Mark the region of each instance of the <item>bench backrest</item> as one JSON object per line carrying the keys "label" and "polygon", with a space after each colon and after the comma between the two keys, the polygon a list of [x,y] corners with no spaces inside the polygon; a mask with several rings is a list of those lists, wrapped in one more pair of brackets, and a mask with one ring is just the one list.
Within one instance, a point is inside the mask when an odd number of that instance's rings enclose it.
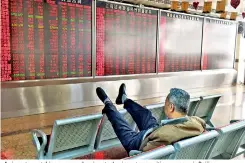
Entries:
{"label": "bench backrest", "polygon": [[201,101],[199,102],[198,106],[195,111],[193,115],[197,116],[201,118],[207,122],[210,121],[211,118],[213,114],[215,108],[217,104],[219,99],[220,99],[221,95],[213,95],[211,96],[207,96],[201,97]]}
{"label": "bench backrest", "polygon": [[244,139],[245,129],[245,121],[238,121],[240,122],[233,123],[227,126],[221,128],[216,130],[221,134],[219,135],[221,135],[218,140],[215,144],[213,149],[209,156],[209,158],[229,158],[227,159],[233,158],[233,157],[236,153],[242,142],[243,137]]}
{"label": "bench backrest", "polygon": [[125,159],[135,160],[146,159],[150,160],[151,159],[169,159],[171,155],[172,154],[176,151],[175,150],[173,146],[171,145],[167,145],[169,146],[159,147],[158,148],[145,152],[144,152],[134,156],[126,158]]}
{"label": "bench backrest", "polygon": [[220,134],[216,131],[209,131],[211,132],[206,132],[198,136],[190,138],[174,143],[175,153],[175,154],[173,157],[173,159],[205,159],[208,155],[210,150],[215,142],[216,142],[219,135]]}
{"label": "bench backrest", "polygon": [[200,101],[200,100],[199,96],[198,98],[191,98],[190,101],[190,105],[189,106],[187,115],[192,116],[193,116],[197,108]]}
{"label": "bench backrest", "polygon": [[[95,145],[95,149],[97,150],[101,150],[115,146],[120,145],[122,145],[121,144],[115,133],[110,121],[108,119],[106,115],[103,115],[103,117],[99,128],[98,129],[98,133],[96,137]],[[129,124],[132,128],[134,131],[136,127],[136,125],[130,114],[124,109],[119,111],[123,117]]]}
{"label": "bench backrest", "polygon": [[146,105],[145,108],[150,110],[153,116],[154,117],[155,117],[158,123],[162,122],[160,121],[167,118],[166,117],[163,111],[164,103],[157,103],[159,104]]}
{"label": "bench backrest", "polygon": [[[146,105],[145,108],[150,110],[152,113],[152,114],[156,119],[158,123],[162,122],[160,121],[167,118],[164,113],[163,108],[165,103],[160,103],[156,104]],[[188,110],[188,114],[189,116],[193,115],[200,100],[200,98],[193,98],[191,99],[190,100],[190,104]]]}
{"label": "bench backrest", "polygon": [[245,147],[245,134],[244,134],[241,141],[241,147],[242,145],[244,149]]}
{"label": "bench backrest", "polygon": [[97,128],[101,120],[102,116],[101,114],[97,114],[95,115],[91,115],[72,118],[60,120],[55,120],[51,136],[48,150],[47,154],[47,158],[54,159],[73,158],[77,157],[91,153],[94,149],[94,145],[95,139],[97,132]]}

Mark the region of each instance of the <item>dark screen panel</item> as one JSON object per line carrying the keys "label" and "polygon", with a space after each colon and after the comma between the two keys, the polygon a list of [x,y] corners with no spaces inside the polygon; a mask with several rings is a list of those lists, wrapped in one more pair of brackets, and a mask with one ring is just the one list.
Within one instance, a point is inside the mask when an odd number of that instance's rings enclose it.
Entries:
{"label": "dark screen panel", "polygon": [[105,2],[97,2],[97,9],[96,13],[97,18],[96,35],[97,40],[96,47],[96,56],[97,54],[96,63],[96,73],[98,76],[109,75],[138,74],[143,73],[152,73],[156,72],[156,40],[157,18],[157,11],[152,10],[148,9],[141,9],[130,6]]}
{"label": "dark screen panel", "polygon": [[10,30],[11,36],[8,40],[11,40],[9,48],[12,56],[12,76],[14,80],[42,79],[49,78],[59,78],[76,77],[91,76],[91,27],[91,0],[75,1],[62,0],[58,6],[54,0],[47,0],[46,2],[42,0],[11,0],[8,5],[9,9]]}
{"label": "dark screen panel", "polygon": [[159,50],[160,48],[159,59],[159,72],[168,72],[189,71],[200,70],[201,66],[201,50],[202,32],[202,28],[203,18],[192,16],[187,15],[170,13],[162,12],[160,22],[160,45]]}
{"label": "dark screen panel", "polygon": [[235,22],[219,20],[210,19],[206,18],[204,23],[203,54],[203,69],[218,69],[229,68],[233,68],[234,60],[235,47],[236,29],[236,24]]}

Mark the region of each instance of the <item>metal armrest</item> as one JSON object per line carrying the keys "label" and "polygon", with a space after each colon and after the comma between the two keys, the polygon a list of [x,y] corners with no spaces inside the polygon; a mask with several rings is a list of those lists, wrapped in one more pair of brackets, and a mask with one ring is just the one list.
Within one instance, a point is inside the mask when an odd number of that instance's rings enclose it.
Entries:
{"label": "metal armrest", "polygon": [[142,151],[136,150],[132,150],[129,152],[129,156],[132,156],[142,153]]}
{"label": "metal armrest", "polygon": [[[40,130],[35,129],[30,133],[32,133],[32,137],[33,143],[36,147],[37,151],[37,157],[40,159],[44,158],[44,151],[45,147],[47,144],[47,137],[45,133]],[[42,140],[42,144],[41,145],[38,139],[38,136],[41,136]]]}
{"label": "metal armrest", "polygon": [[[152,159],[150,160],[155,159],[170,159],[170,155],[172,155],[175,151],[174,147],[171,145],[166,145],[168,146],[163,145],[158,147],[145,152],[134,150],[132,150],[132,154],[133,153],[135,152],[135,155],[131,157],[125,159],[136,160],[147,160]],[[130,154],[131,152],[131,151],[129,152]]]}

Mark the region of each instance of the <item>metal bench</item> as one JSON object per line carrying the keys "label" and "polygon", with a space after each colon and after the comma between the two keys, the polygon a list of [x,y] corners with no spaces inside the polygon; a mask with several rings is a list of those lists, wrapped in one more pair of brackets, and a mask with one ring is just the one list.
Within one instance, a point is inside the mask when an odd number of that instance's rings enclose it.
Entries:
{"label": "metal bench", "polygon": [[[100,151],[98,150],[103,150],[107,148],[111,148],[112,147],[121,145],[121,143],[117,137],[111,124],[106,115],[103,115],[103,117],[100,126],[98,130],[98,133],[96,137],[95,144],[95,150]],[[119,111],[122,115],[125,120],[129,123],[133,130],[135,130],[136,126],[136,125],[130,114],[124,109]]]}
{"label": "metal bench", "polygon": [[157,148],[146,152],[142,152],[142,153],[129,157],[123,159],[137,160],[144,159],[169,159],[171,155],[172,154],[176,151],[175,150],[173,146],[171,145],[167,145],[169,146],[159,147]]}
{"label": "metal bench", "polygon": [[[92,152],[102,150],[116,146],[121,145],[109,121],[105,115],[97,114],[99,115],[92,115],[73,118],[66,119],[62,120],[56,120],[53,127],[52,134],[48,135],[39,130],[33,130],[32,132],[33,142],[36,148],[37,152],[37,159],[67,159],[74,158],[92,153]],[[189,107],[188,114],[192,115],[201,116],[201,118],[205,118],[209,122],[211,117],[209,111],[211,110],[212,114],[218,100],[221,96],[218,96],[212,96],[204,97],[200,102],[200,98],[196,98],[192,99]],[[150,110],[160,124],[161,120],[166,118],[163,111],[164,103],[158,103],[160,104],[147,105],[146,108]],[[124,109],[119,111],[132,127],[132,129],[136,129],[136,125],[129,113]],[[208,116],[202,116],[204,112]],[[205,108],[202,111],[201,108]]]}
{"label": "metal bench", "polygon": [[214,126],[211,121],[212,116],[215,108],[221,96],[222,95],[210,95],[212,96],[208,96],[200,97],[201,99],[197,105],[195,109],[195,110],[192,115],[195,116],[197,116],[203,119],[209,126],[214,127]]}
{"label": "metal bench", "polygon": [[173,156],[172,155],[172,159],[204,159],[208,157],[209,152],[213,145],[217,140],[219,136],[219,133],[216,131],[209,131],[211,132],[206,132],[198,136],[190,138],[174,143],[175,152]]}
{"label": "metal bench", "polygon": [[54,123],[51,136],[48,136],[49,140],[47,139],[47,135],[43,132],[39,130],[33,130],[32,133],[33,142],[36,148],[37,152],[37,159],[69,159],[79,157],[88,154],[92,153],[94,150],[94,144],[98,126],[102,117],[101,113],[96,115],[91,115],[72,118],[60,120],[56,120]]}
{"label": "metal bench", "polygon": [[238,121],[240,122],[233,123],[227,126],[217,129],[216,129],[220,134],[220,136],[218,140],[214,145],[214,147],[210,153],[209,157],[207,158],[212,159],[230,159],[235,157],[238,155],[238,151],[243,143],[244,143],[245,133],[245,121]]}

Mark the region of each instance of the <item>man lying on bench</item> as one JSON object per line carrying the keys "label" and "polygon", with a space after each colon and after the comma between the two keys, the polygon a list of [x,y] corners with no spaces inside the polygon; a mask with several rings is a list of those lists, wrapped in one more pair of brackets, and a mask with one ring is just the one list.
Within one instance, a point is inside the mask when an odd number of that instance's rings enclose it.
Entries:
{"label": "man lying on bench", "polygon": [[180,140],[183,139],[199,135],[204,132],[206,126],[204,120],[198,117],[193,116],[188,118],[187,114],[187,110],[190,102],[190,95],[185,91],[181,89],[175,88],[171,89],[165,101],[165,105],[163,109],[164,113],[168,118],[167,120],[163,120],[161,124],[158,124],[156,119],[153,117],[151,112],[138,104],[127,97],[126,92],[126,88],[125,84],[122,84],[119,89],[119,93],[116,100],[116,104],[124,104],[124,108],[128,111],[138,126],[139,132],[137,132],[130,128],[129,124],[123,118],[111,101],[102,88],[99,87],[95,90],[99,98],[105,105],[104,110],[103,108],[102,113],[107,115],[108,118],[111,123],[116,134],[123,146],[128,153],[132,150],[148,151],[148,150],[164,145],[168,145]]}

